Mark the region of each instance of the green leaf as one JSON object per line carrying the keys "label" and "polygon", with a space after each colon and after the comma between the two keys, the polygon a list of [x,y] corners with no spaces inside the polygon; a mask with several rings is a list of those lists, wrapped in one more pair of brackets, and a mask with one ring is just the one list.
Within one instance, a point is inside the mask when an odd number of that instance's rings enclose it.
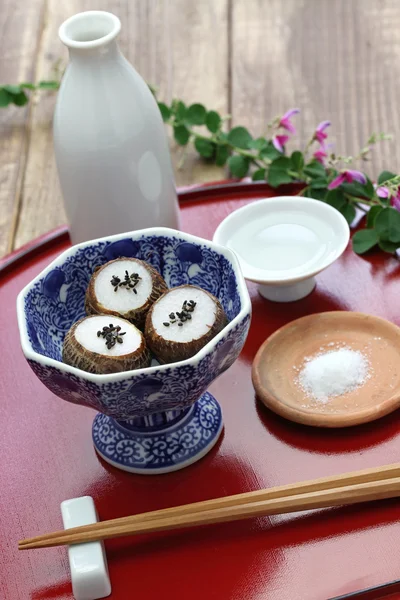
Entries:
{"label": "green leaf", "polygon": [[228,140],[230,144],[238,148],[245,149],[249,148],[249,145],[252,140],[252,136],[251,135],[246,128],[240,126],[232,129],[228,134]]}
{"label": "green leaf", "polygon": [[58,81],[53,81],[49,80],[51,81],[40,81],[37,86],[39,89],[56,90],[59,88],[60,84]]}
{"label": "green leaf", "polygon": [[366,252],[375,246],[379,241],[377,232],[373,229],[363,229],[358,231],[353,235],[352,242],[354,252],[358,254],[362,254]]}
{"label": "green leaf", "polygon": [[393,254],[397,251],[396,250],[400,247],[400,245],[398,242],[396,243],[385,240],[381,240],[380,239],[379,244],[380,249],[388,253]]}
{"label": "green leaf", "polygon": [[273,161],[269,167],[268,178],[268,183],[273,187],[277,187],[282,184],[289,183],[292,181],[292,177],[288,173],[288,171],[291,167],[291,160],[287,157],[281,156]]}
{"label": "green leaf", "polygon": [[174,137],[177,143],[184,146],[188,143],[190,137],[190,133],[188,129],[183,125],[178,125],[174,127]]}
{"label": "green leaf", "polygon": [[268,142],[267,146],[260,151],[260,156],[264,159],[270,160],[273,161],[278,158],[283,156],[282,155],[277,149],[276,149],[272,143],[273,142]]}
{"label": "green leaf", "polygon": [[266,172],[265,168],[260,168],[253,173],[252,178],[253,181],[257,181],[264,180],[266,179],[265,174],[266,176]]}
{"label": "green leaf", "polygon": [[314,160],[304,167],[304,173],[310,177],[315,178],[319,178],[326,177],[326,170],[324,166],[319,162],[315,160]]}
{"label": "green leaf", "polygon": [[222,121],[220,116],[219,115],[216,111],[209,111],[206,116],[206,118],[205,123],[209,131],[213,133],[216,133],[220,127]]}
{"label": "green leaf", "polygon": [[215,164],[218,166],[224,166],[229,157],[230,153],[229,147],[226,145],[218,145],[217,147],[215,160]]}
{"label": "green leaf", "polygon": [[29,100],[27,95],[23,91],[19,93],[21,94],[11,96],[11,102],[18,106],[22,106],[26,104],[28,101]]}
{"label": "green leaf", "polygon": [[13,95],[19,95],[21,92],[21,86],[17,85],[6,85],[2,87],[10,94]]}
{"label": "green leaf", "polygon": [[309,189],[306,194],[306,198],[307,197],[313,198],[319,200],[324,200],[326,192],[326,191],[325,187],[324,189]]}
{"label": "green leaf", "polygon": [[34,84],[26,82],[22,83],[21,83],[19,87],[22,89],[26,89],[35,90],[36,88],[36,86]]}
{"label": "green leaf", "polygon": [[9,105],[11,101],[12,97],[4,88],[0,87],[0,107],[5,107]]}
{"label": "green leaf", "polygon": [[327,186],[328,186],[328,182],[327,178],[316,178],[311,181],[310,184],[309,184],[312,189],[322,189],[326,190]]}
{"label": "green leaf", "polygon": [[339,211],[345,218],[349,225],[352,223],[356,215],[356,210],[354,206],[350,203],[347,203],[339,209]]}
{"label": "green leaf", "polygon": [[259,152],[268,146],[268,142],[265,138],[259,137],[261,138],[254,139],[250,141],[248,147],[252,149],[254,149]]}
{"label": "green leaf", "polygon": [[325,202],[329,204],[335,208],[340,211],[346,203],[346,200],[344,194],[340,188],[336,188],[328,191],[325,196]]}
{"label": "green leaf", "polygon": [[375,221],[377,217],[383,209],[383,207],[381,206],[376,205],[371,207],[367,214],[366,221],[366,222],[368,228],[373,228],[375,224]]}
{"label": "green leaf", "polygon": [[185,119],[189,124],[194,125],[203,125],[206,120],[206,116],[207,112],[205,107],[201,104],[192,104],[187,110]]}
{"label": "green leaf", "polygon": [[372,198],[375,196],[375,190],[374,186],[372,182],[369,178],[367,178],[367,182],[365,186],[366,190],[366,194],[367,198],[371,199]]}
{"label": "green leaf", "polygon": [[390,196],[387,198],[379,198],[380,204],[386,207],[389,206],[391,206],[391,198]]}
{"label": "green leaf", "polygon": [[175,116],[178,121],[182,121],[185,119],[187,110],[185,104],[181,101],[176,101],[178,102],[174,102],[173,109]]}
{"label": "green leaf", "polygon": [[200,138],[196,138],[194,145],[196,149],[201,156],[205,158],[209,158],[212,157],[215,151],[215,144],[211,141]]}
{"label": "green leaf", "polygon": [[389,171],[383,170],[380,174],[377,181],[378,185],[382,185],[385,182],[397,176],[393,173]]}
{"label": "green leaf", "polygon": [[299,151],[294,151],[291,156],[291,159],[292,169],[300,174],[301,173],[304,166],[304,158],[303,154]]}
{"label": "green leaf", "polygon": [[158,102],[158,106],[162,117],[164,122],[167,122],[169,119],[171,115],[171,112],[169,108],[166,104],[162,102]]}
{"label": "green leaf", "polygon": [[393,208],[387,207],[382,210],[376,218],[375,223],[375,228],[378,233],[380,241],[387,241],[395,243],[400,243],[400,212]]}
{"label": "green leaf", "polygon": [[234,155],[229,158],[228,162],[228,166],[233,176],[239,178],[243,178],[247,174],[250,164],[250,162],[248,158],[238,155]]}
{"label": "green leaf", "polygon": [[375,194],[373,186],[371,182],[368,186],[368,181],[364,185],[356,181],[349,183],[344,183],[340,186],[346,193],[353,196],[358,197],[372,198]]}

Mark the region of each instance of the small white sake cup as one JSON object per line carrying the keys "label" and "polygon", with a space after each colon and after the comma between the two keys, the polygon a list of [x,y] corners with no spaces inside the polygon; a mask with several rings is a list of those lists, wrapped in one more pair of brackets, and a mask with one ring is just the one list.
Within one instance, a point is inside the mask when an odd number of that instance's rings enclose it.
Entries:
{"label": "small white sake cup", "polygon": [[334,262],[346,249],[350,235],[349,225],[345,219],[335,208],[321,201],[303,197],[291,196],[282,196],[258,200],[233,212],[221,222],[214,235],[213,242],[230,248],[237,254],[244,277],[248,280],[259,283],[259,292],[266,299],[277,302],[290,302],[298,300],[310,294],[316,285],[315,276]]}

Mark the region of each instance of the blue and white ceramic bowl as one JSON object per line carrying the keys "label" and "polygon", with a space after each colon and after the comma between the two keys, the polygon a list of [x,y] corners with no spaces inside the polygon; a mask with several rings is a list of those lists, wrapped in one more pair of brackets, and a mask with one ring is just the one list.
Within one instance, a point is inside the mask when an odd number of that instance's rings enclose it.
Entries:
{"label": "blue and white ceramic bowl", "polygon": [[[212,242],[170,229],[152,228],[95,240],[74,246],[63,253],[20,292],[17,302],[18,320],[23,351],[32,370],[51,391],[65,400],[100,410],[93,423],[93,439],[97,451],[104,459],[115,466],[130,472],[156,474],[177,470],[195,462],[207,453],[216,442],[222,429],[221,411],[217,402],[206,390],[210,383],[233,364],[243,347],[250,326],[251,305],[247,289],[237,260],[233,252]],[[148,262],[162,274],[169,287],[190,284],[199,286],[215,295],[221,301],[230,323],[195,356],[185,361],[122,373],[102,375],[88,373],[63,363],[61,357],[63,340],[71,325],[84,315],[84,296],[90,277],[96,267],[118,257],[136,257]]]}

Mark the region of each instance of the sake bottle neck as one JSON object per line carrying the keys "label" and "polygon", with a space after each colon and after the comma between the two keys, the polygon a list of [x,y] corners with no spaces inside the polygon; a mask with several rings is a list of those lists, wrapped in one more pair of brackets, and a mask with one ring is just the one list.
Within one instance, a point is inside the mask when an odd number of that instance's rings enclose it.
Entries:
{"label": "sake bottle neck", "polygon": [[68,48],[71,60],[105,60],[115,58],[120,55],[116,40],[121,28],[120,19],[111,13],[100,11],[88,11],[76,14],[64,22],[59,29],[59,36],[61,40]]}

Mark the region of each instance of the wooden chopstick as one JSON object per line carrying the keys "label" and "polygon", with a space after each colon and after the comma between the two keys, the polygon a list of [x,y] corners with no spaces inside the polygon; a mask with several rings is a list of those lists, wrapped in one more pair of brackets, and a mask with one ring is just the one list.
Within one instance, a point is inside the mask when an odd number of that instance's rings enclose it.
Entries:
{"label": "wooden chopstick", "polygon": [[382,479],[388,479],[400,476],[400,462],[382,467],[376,467],[348,473],[320,478],[296,483],[232,495],[204,501],[152,511],[105,521],[102,522],[41,535],[26,539],[20,542],[21,545],[46,539],[58,538],[64,534],[69,535],[76,532],[81,533],[99,529],[111,525],[111,526],[128,524],[140,521],[151,520],[160,517],[192,513],[239,504],[245,504],[251,501],[259,501],[336,487],[361,483]]}
{"label": "wooden chopstick", "polygon": [[371,469],[299,483],[225,497],[121,518],[26,539],[19,543],[19,549],[27,549],[83,542],[181,527],[209,524],[258,516],[333,506],[396,496],[400,494],[400,464]]}

